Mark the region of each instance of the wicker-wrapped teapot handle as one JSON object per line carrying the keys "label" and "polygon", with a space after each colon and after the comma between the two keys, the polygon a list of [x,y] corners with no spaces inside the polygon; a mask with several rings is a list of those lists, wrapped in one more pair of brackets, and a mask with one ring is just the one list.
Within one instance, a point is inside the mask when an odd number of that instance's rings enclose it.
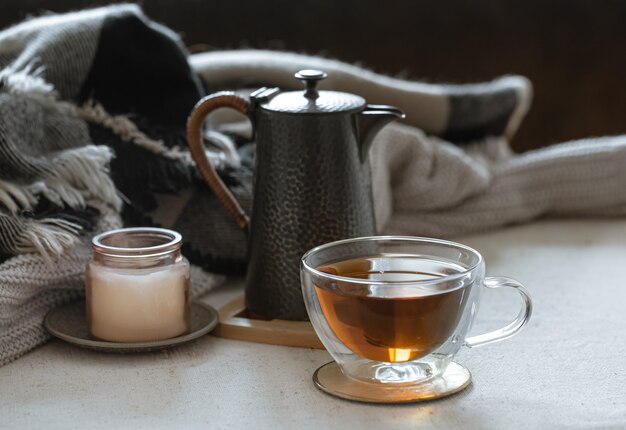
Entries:
{"label": "wicker-wrapped teapot handle", "polygon": [[187,123],[187,141],[192,157],[197,165],[201,175],[215,195],[229,213],[235,220],[240,228],[245,229],[249,222],[249,217],[219,176],[206,154],[202,134],[202,126],[207,115],[216,109],[224,107],[229,107],[247,115],[249,108],[249,102],[245,99],[232,92],[220,92],[202,98],[195,106],[189,116]]}

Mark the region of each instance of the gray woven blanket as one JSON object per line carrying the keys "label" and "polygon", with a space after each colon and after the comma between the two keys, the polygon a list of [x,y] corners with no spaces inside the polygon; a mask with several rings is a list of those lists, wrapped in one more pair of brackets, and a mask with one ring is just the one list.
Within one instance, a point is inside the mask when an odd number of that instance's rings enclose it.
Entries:
{"label": "gray woven blanket", "polygon": [[[390,78],[337,61],[295,54],[263,51],[221,51],[188,56],[176,34],[146,18],[137,6],[125,5],[61,15],[51,15],[31,20],[0,32],[0,366],[49,339],[42,327],[43,316],[50,308],[83,295],[83,270],[90,255],[88,240],[94,233],[121,225],[152,224],[175,228],[185,237],[184,253],[193,262],[193,294],[201,295],[223,279],[206,271],[238,273],[245,267],[245,238],[202,183],[184,146],[185,117],[197,99],[208,91],[260,84],[294,88],[293,73],[302,68],[320,68],[330,73],[325,87],[358,93],[371,102],[397,105],[409,114],[406,123],[389,125],[376,139],[371,154],[376,215],[379,232],[435,236],[454,236],[531,220],[541,216],[622,216],[626,211],[626,137],[621,136],[565,143],[518,156],[507,145],[530,105],[531,86],[524,77],[511,76],[476,85],[435,85]],[[214,120],[214,128],[206,131],[207,151],[243,205],[250,206],[253,145],[246,137],[248,125],[232,122],[227,116]]]}

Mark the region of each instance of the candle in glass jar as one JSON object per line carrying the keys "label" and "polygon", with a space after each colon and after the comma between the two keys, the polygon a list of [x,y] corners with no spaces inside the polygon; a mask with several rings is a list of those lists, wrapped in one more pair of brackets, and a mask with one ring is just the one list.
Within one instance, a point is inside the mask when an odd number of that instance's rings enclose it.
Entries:
{"label": "candle in glass jar", "polygon": [[190,327],[189,318],[189,264],[180,253],[181,239],[177,233],[163,229],[140,228],[115,230],[96,237],[93,242],[94,257],[87,267],[87,310],[90,333],[93,337],[103,340],[121,342],[141,342],[167,339],[187,333]]}

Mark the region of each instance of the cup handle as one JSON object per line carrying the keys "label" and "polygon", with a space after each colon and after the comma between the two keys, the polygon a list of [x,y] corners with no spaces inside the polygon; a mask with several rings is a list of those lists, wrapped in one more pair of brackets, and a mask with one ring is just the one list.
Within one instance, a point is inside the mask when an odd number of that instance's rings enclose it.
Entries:
{"label": "cup handle", "polygon": [[203,98],[195,105],[187,120],[187,141],[192,157],[197,165],[202,177],[215,195],[228,212],[235,220],[241,229],[245,229],[249,222],[249,218],[217,173],[214,167],[206,155],[202,135],[202,125],[207,115],[215,109],[223,107],[229,107],[247,115],[249,114],[249,103],[246,99],[231,92],[219,92]]}
{"label": "cup handle", "polygon": [[507,325],[499,329],[482,334],[466,338],[465,342],[465,346],[470,347],[474,347],[504,340],[513,336],[518,333],[529,320],[532,313],[532,301],[529,294],[522,284],[513,279],[505,277],[486,277],[483,285],[487,288],[498,288],[505,287],[514,288],[521,296],[523,303],[521,308],[516,318]]}

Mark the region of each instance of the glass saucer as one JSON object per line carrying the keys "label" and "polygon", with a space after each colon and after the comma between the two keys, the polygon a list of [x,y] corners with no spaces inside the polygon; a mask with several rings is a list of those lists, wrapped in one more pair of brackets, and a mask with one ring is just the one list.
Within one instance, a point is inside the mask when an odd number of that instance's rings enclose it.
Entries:
{"label": "glass saucer", "polygon": [[218,312],[210,306],[200,302],[192,302],[190,315],[191,325],[190,333],[172,338],[157,341],[125,343],[96,340],[90,337],[88,329],[84,301],[75,302],[52,309],[46,316],[44,320],[44,327],[53,336],[80,347],[99,351],[121,353],[144,352],[159,350],[182,344],[191,341],[208,333],[215,328],[218,322]]}
{"label": "glass saucer", "polygon": [[459,392],[466,388],[471,382],[471,373],[466,367],[452,361],[443,374],[420,384],[416,385],[390,387],[389,385],[364,382],[345,376],[336,362],[332,361],[318,368],[313,376],[313,381],[317,388],[330,395],[349,400],[371,403],[406,403],[426,401],[445,397]]}

